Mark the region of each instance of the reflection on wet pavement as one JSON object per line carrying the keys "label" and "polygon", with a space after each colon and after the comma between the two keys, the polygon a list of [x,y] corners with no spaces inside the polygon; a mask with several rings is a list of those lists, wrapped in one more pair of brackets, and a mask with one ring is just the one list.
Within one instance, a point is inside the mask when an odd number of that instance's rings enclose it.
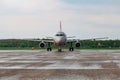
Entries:
{"label": "reflection on wet pavement", "polygon": [[[120,50],[79,50],[72,52],[67,51],[67,50],[60,53],[60,52],[55,51],[49,52],[42,50],[9,50],[1,50],[0,53],[0,70],[5,70],[6,73],[7,71],[8,70],[12,70],[16,72],[15,70],[17,70],[20,74],[9,76],[5,75],[5,78],[3,75],[0,79],[1,80],[6,80],[6,77],[6,76],[9,77],[7,80],[11,80],[17,76],[17,79],[13,79],[16,80],[23,80],[27,79],[29,80],[29,78],[30,77],[25,77],[25,75],[23,79],[23,74],[22,74],[18,71],[27,70],[25,71],[31,70],[35,70],[41,71],[37,73],[40,73],[42,70],[44,74],[44,71],[54,70],[51,72],[49,72],[45,75],[50,74],[52,74],[60,70],[68,70],[66,71],[72,70],[73,73],[74,73],[75,70],[77,70],[75,74],[72,74],[73,76],[71,79],[75,76],[76,78],[76,80],[80,80],[78,79],[83,77],[85,78],[81,80],[91,80],[95,77],[89,77],[87,73],[87,75],[81,75],[78,73],[77,75],[77,71],[82,71],[80,72],[88,71],[86,72],[91,73],[90,71],[91,69],[94,73],[94,70],[96,70],[95,74],[99,70],[103,71],[103,74],[105,70],[108,70],[108,73],[110,70],[114,70],[118,71],[118,72],[117,72],[112,73],[111,71],[112,78],[118,79],[120,77],[116,76],[119,75],[119,74],[116,74],[119,72],[120,66]],[[64,74],[64,77],[58,79],[56,79],[62,75],[63,74],[55,75],[57,76],[51,75],[49,76],[49,80],[63,80],[61,79],[68,80],[71,76],[68,74],[70,73],[63,72],[66,73],[66,77]],[[99,80],[105,80],[103,77],[105,77],[104,75],[101,79],[97,79]],[[0,76],[2,74],[4,74],[0,72]],[[38,77],[42,79],[41,80],[45,78]],[[98,76],[101,77],[102,75],[102,74]],[[44,80],[47,80],[47,76],[46,79]],[[107,73],[106,76],[108,75]],[[34,79],[37,80],[39,79]],[[28,76],[28,72],[27,75]],[[21,77],[22,75],[22,79]],[[96,79],[98,78],[94,78]]]}

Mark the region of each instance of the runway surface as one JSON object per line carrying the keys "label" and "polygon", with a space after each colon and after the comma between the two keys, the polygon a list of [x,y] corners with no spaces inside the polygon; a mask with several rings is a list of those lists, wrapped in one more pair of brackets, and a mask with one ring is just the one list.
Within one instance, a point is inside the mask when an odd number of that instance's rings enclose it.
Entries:
{"label": "runway surface", "polygon": [[62,51],[64,52],[51,51],[53,52],[48,52],[44,50],[0,50],[0,80],[120,80],[120,50],[77,50],[73,52],[70,52],[66,50]]}

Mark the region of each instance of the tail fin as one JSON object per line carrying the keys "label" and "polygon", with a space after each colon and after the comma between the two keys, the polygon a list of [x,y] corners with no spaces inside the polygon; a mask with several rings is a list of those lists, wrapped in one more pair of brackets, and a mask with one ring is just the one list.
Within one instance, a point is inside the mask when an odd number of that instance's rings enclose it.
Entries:
{"label": "tail fin", "polygon": [[62,32],[62,28],[61,21],[60,22],[60,32]]}

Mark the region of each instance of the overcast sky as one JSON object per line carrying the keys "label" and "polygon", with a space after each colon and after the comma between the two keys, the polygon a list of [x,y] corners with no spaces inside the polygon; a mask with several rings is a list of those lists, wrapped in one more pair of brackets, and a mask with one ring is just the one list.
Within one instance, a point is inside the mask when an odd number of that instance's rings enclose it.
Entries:
{"label": "overcast sky", "polygon": [[120,0],[0,0],[0,39],[17,38],[41,38],[47,36],[54,36],[55,33],[59,31],[59,25],[60,19],[62,22],[62,30],[69,36],[75,36],[78,38],[82,39],[104,37],[108,37],[111,39],[120,39]]}

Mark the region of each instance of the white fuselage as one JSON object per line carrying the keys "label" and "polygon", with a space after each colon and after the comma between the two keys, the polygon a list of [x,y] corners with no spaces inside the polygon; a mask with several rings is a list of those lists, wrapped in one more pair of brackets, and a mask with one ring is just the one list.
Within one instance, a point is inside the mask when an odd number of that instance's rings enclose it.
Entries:
{"label": "white fuselage", "polygon": [[54,39],[54,44],[57,46],[64,46],[66,44],[67,38],[66,34],[63,32],[59,32],[54,36],[53,41]]}

